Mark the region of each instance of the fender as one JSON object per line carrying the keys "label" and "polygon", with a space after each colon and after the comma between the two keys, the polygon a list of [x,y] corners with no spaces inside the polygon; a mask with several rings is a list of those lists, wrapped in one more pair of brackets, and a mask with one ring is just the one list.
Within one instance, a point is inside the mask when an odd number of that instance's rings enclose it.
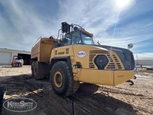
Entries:
{"label": "fender", "polygon": [[72,68],[71,64],[72,65],[71,63],[70,56],[64,56],[60,57],[56,57],[52,58],[50,64],[49,65],[50,71],[52,67],[57,61],[66,61],[70,70],[71,77],[72,75],[73,77]]}

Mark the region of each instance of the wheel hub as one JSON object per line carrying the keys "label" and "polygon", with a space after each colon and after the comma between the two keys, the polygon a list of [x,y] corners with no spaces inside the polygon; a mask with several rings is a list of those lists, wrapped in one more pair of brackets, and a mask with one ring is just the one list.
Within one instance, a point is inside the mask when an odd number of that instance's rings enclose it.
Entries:
{"label": "wheel hub", "polygon": [[56,72],[54,75],[54,82],[56,86],[57,87],[61,87],[63,83],[62,82],[62,78],[63,78],[60,72]]}

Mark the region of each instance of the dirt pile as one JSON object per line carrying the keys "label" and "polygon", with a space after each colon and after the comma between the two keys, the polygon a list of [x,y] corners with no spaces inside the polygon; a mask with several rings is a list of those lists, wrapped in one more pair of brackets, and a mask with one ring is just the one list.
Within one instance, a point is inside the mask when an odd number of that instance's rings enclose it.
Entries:
{"label": "dirt pile", "polygon": [[[124,83],[115,87],[103,86],[96,86],[84,84],[80,84],[80,88],[73,97],[65,98],[59,96],[54,93],[51,87],[50,83],[48,79],[45,79],[41,81],[37,81],[35,80],[31,77],[31,73],[30,66],[25,66],[21,68],[0,68],[0,83],[2,86],[6,86],[7,90],[5,96],[5,100],[10,98],[21,97],[25,97],[30,98],[36,101],[37,103],[37,108],[33,111],[25,113],[20,113],[23,115],[70,115],[74,112],[75,115],[111,115],[151,115],[153,112],[153,107],[152,109],[153,103],[153,89],[152,87],[153,83],[153,79],[151,78],[139,78],[135,80],[134,79],[135,85],[131,86],[128,85],[128,83]],[[18,113],[9,112],[5,110],[4,110],[5,115],[21,115]],[[74,111],[73,111],[72,107],[73,108],[72,104],[74,104]]]}

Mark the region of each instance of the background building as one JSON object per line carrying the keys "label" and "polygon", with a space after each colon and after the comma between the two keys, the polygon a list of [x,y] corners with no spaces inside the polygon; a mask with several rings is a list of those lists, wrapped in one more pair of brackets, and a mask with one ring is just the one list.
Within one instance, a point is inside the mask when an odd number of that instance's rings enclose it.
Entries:
{"label": "background building", "polygon": [[135,60],[135,65],[150,66],[153,66],[153,60]]}
{"label": "background building", "polygon": [[144,70],[153,70],[153,60],[135,60],[135,64],[137,69]]}
{"label": "background building", "polygon": [[27,51],[23,51],[10,49],[4,48],[0,48],[0,65],[10,65],[12,61],[14,55],[15,56],[21,56],[24,61],[24,65],[30,65],[31,63],[30,59],[31,57],[31,52]]}
{"label": "background building", "polygon": [[[30,51],[26,51],[16,50],[4,48],[0,48],[0,65],[10,65],[12,61],[14,55],[19,56],[21,56],[24,61],[24,65],[30,65],[31,63],[31,53]],[[140,66],[145,67],[149,67],[153,68],[153,59],[151,60],[135,60],[135,63],[136,67],[142,67]]]}

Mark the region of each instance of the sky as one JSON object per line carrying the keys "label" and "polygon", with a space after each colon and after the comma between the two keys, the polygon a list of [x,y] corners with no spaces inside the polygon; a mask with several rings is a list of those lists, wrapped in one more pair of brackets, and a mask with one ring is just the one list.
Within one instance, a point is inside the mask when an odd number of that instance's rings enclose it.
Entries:
{"label": "sky", "polygon": [[126,48],[129,43],[133,43],[133,48],[129,49],[134,53],[135,59],[153,59],[153,0],[0,0],[0,48],[4,48],[22,50],[31,51],[32,46],[39,37],[47,37],[52,36],[57,37],[58,31],[61,27],[61,22],[65,22],[77,24],[81,26],[86,30],[94,34],[94,40],[99,42],[104,45],[108,45]]}

